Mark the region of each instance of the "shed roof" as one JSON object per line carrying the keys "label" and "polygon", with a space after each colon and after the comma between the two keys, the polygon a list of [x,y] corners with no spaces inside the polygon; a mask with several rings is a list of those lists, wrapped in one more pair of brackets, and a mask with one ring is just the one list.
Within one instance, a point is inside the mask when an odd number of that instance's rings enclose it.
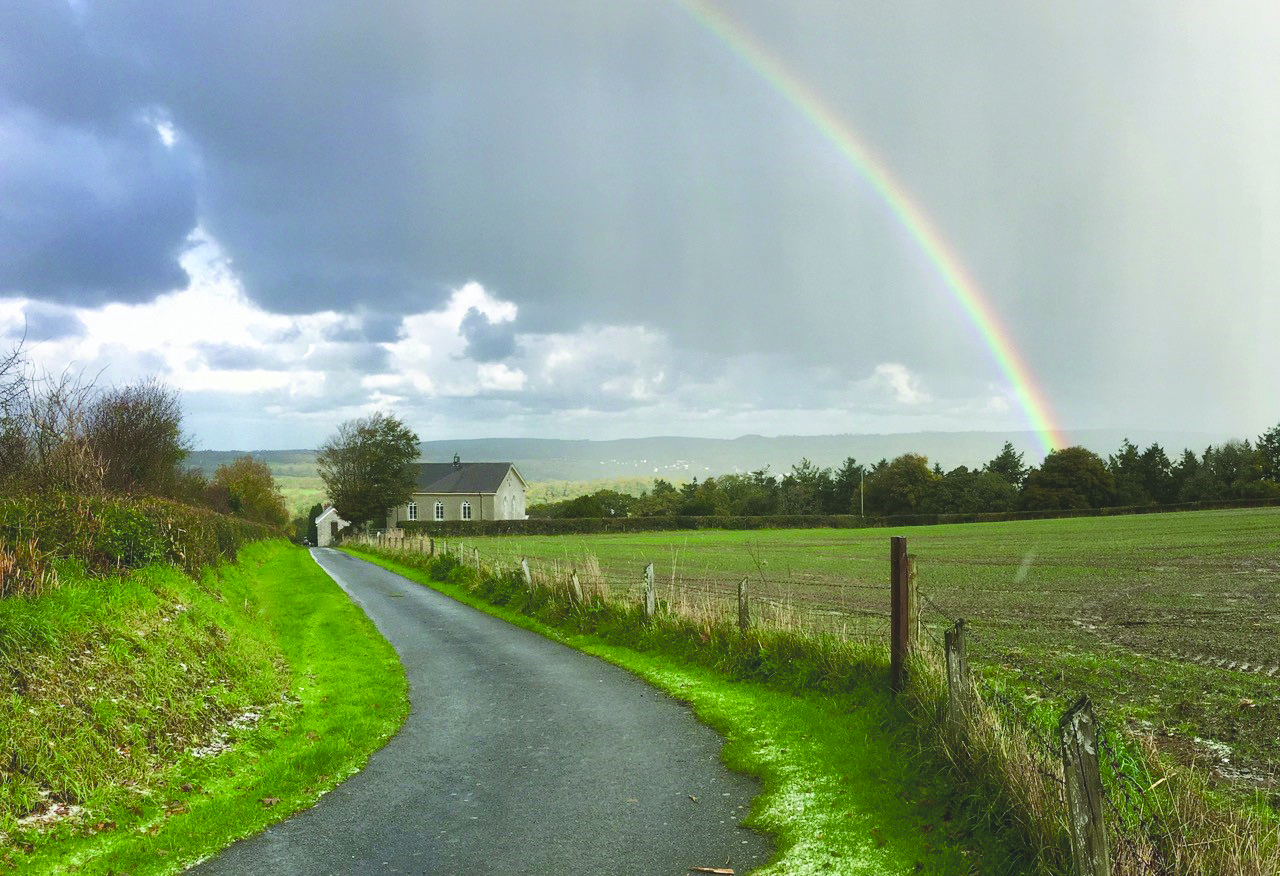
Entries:
{"label": "shed roof", "polygon": [[[508,462],[477,462],[473,463],[419,463],[414,492],[421,493],[496,493],[509,471],[514,470],[513,464]],[[524,484],[524,480],[516,470],[516,477]]]}

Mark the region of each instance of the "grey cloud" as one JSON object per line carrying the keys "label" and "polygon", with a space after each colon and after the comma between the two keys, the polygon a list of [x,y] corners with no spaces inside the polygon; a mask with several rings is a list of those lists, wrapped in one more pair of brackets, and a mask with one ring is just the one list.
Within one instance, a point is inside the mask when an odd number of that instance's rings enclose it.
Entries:
{"label": "grey cloud", "polygon": [[248,370],[275,370],[286,366],[280,355],[269,349],[261,349],[228,344],[203,344],[197,349],[210,369],[235,371]]}
{"label": "grey cloud", "polygon": [[496,323],[490,321],[488,317],[475,308],[470,308],[463,319],[460,328],[462,336],[467,340],[465,355],[478,362],[490,362],[503,360],[511,356],[516,350],[514,323],[509,321]]}
{"label": "grey cloud", "polygon": [[[1155,29],[1140,5],[1089,0],[1045,10],[991,3],[793,4],[748,0],[723,9],[784,63],[837,124],[854,133],[902,185],[891,205],[810,117],[678,5],[622,0],[605,5],[393,1],[367,7],[327,0],[298,9],[263,2],[87,4],[80,19],[61,4],[22,1],[0,10],[0,32],[22,35],[0,49],[0,114],[31,143],[58,157],[46,168],[27,155],[1,170],[0,229],[0,285],[60,301],[143,297],[178,281],[175,255],[196,214],[229,253],[251,296],[272,312],[369,312],[349,341],[391,340],[400,313],[431,310],[468,278],[519,306],[521,332],[569,332],[584,324],[648,325],[667,332],[678,350],[720,357],[767,351],[800,368],[826,363],[857,380],[883,361],[901,361],[933,383],[960,372],[1007,384],[984,338],[899,214],[913,205],[951,251],[1051,397],[1090,417],[1114,417],[1099,400],[1118,373],[1130,375],[1124,416],[1161,417],[1184,391],[1219,400],[1227,411],[1259,410],[1276,385],[1241,390],[1230,373],[1275,374],[1274,246],[1280,235],[1280,132],[1269,112],[1280,83],[1273,51],[1279,28],[1268,4],[1169,3]],[[192,150],[162,150],[138,118],[163,110]],[[500,359],[509,339],[474,321],[469,356]],[[124,201],[97,198],[110,181]]]}
{"label": "grey cloud", "polygon": [[178,262],[196,222],[196,157],[187,147],[166,148],[147,116],[153,113],[131,62],[98,50],[91,35],[80,27],[68,4],[18,0],[0,9],[0,32],[7,34],[0,56],[0,171],[0,294],[20,294],[55,301],[92,305],[112,301],[139,301],[187,284],[188,277]]}
{"label": "grey cloud", "polygon": [[150,127],[140,122],[123,124],[111,134],[92,135],[76,129],[52,127],[25,113],[0,117],[8,131],[0,143],[0,292],[17,293],[54,301],[90,305],[113,301],[140,301],[187,284],[188,277],[178,261],[197,222],[191,159],[181,150],[167,150]]}
{"label": "grey cloud", "polygon": [[395,341],[400,337],[402,325],[402,315],[393,313],[364,313],[361,319],[364,340],[377,343]]}
{"label": "grey cloud", "polygon": [[359,375],[386,371],[390,353],[379,345],[358,341],[318,346],[302,360],[271,347],[259,348],[230,344],[205,344],[198,347],[199,353],[210,368],[221,370],[293,370],[299,368],[331,374]]}
{"label": "grey cloud", "polygon": [[35,343],[48,340],[56,340],[82,334],[86,330],[83,321],[74,313],[62,308],[37,302],[29,302],[24,308],[26,343]]}

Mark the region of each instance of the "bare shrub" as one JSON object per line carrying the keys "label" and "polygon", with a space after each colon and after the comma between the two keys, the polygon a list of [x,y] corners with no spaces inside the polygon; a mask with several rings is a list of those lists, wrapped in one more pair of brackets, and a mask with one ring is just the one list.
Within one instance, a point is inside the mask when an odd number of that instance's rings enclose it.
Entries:
{"label": "bare shrub", "polygon": [[96,397],[87,413],[87,427],[89,439],[102,465],[104,489],[114,493],[141,493],[164,496],[174,495],[179,485],[179,466],[190,452],[191,442],[182,432],[182,411],[179,393],[153,377],[138,383],[107,389]]}
{"label": "bare shrub", "polygon": [[68,370],[59,375],[28,376],[15,398],[10,402],[4,438],[8,460],[14,467],[6,472],[9,482],[37,492],[64,491],[79,495],[95,495],[101,493],[103,485],[103,465],[89,436],[88,417],[95,391],[94,382]]}

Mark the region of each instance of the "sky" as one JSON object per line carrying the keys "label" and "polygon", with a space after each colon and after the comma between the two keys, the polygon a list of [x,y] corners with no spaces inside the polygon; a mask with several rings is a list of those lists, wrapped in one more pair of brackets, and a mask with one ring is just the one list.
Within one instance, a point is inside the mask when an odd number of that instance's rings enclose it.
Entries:
{"label": "sky", "polygon": [[188,428],[198,449],[314,448],[350,417],[393,411],[426,439],[480,437],[618,438],[1034,429],[1049,437],[1081,428],[1196,431],[1255,436],[1280,421],[1280,10],[1274,0],[1046,3],[644,0],[508,2],[198,0],[5,0],[0,10],[0,352],[22,341],[34,367],[117,385],[154,377],[182,391]]}

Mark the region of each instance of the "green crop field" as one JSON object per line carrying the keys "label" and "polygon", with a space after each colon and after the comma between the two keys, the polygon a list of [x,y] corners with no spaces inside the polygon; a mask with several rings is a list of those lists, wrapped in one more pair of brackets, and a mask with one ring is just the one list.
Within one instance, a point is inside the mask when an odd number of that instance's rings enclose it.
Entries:
{"label": "green crop field", "polygon": [[645,563],[653,563],[661,597],[702,600],[723,618],[734,612],[737,581],[749,578],[758,617],[888,638],[889,535],[905,535],[917,561],[926,644],[937,640],[954,619],[964,617],[971,627],[970,658],[985,673],[1014,681],[1029,700],[1062,701],[1081,692],[1092,696],[1108,720],[1151,735],[1171,757],[1204,765],[1225,785],[1277,791],[1280,782],[1280,509],[1259,509],[865,530],[705,531],[609,535],[493,537],[461,540],[490,561],[513,564],[526,555],[535,567],[566,575],[571,567],[599,577],[613,589],[639,589]]}

